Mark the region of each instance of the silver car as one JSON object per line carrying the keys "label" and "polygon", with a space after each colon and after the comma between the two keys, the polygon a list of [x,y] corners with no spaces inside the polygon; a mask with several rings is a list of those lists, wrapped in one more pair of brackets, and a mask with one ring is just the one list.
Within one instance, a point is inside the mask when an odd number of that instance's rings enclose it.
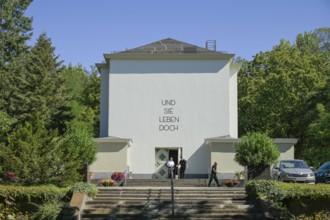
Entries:
{"label": "silver car", "polygon": [[301,160],[279,160],[273,167],[271,171],[272,177],[272,178],[280,181],[289,182],[294,182],[309,183],[314,184],[315,182],[315,175],[313,171],[308,166],[305,161]]}

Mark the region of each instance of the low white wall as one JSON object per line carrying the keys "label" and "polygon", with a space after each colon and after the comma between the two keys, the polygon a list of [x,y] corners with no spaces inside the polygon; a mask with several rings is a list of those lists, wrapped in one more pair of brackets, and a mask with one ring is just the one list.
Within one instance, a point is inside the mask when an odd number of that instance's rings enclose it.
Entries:
{"label": "low white wall", "polygon": [[239,171],[244,170],[244,168],[234,161],[235,156],[236,152],[233,143],[213,143],[211,149],[211,165],[215,162],[217,162],[218,166],[217,167],[217,171],[220,173],[234,173],[235,171]]}
{"label": "low white wall", "polygon": [[[217,171],[220,173],[235,173],[235,171],[243,171],[244,167],[241,166],[234,160],[236,152],[235,149],[235,143],[212,143],[210,147],[211,153],[211,161],[210,168],[214,162],[218,163]],[[276,145],[280,151],[280,155],[279,160],[286,159],[294,159],[294,145],[292,142],[288,143],[284,142],[282,138],[281,141],[274,139],[273,141]]]}
{"label": "low white wall", "polygon": [[90,165],[89,170],[89,172],[95,172],[93,173],[104,172],[124,172],[126,168],[127,164],[127,147],[128,147],[126,143],[98,143],[98,148],[97,159],[94,163]]}

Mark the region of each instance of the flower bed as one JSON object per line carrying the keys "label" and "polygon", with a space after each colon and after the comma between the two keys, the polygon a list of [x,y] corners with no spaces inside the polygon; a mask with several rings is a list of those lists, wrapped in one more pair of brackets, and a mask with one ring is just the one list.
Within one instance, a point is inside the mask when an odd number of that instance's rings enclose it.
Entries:
{"label": "flower bed", "polygon": [[125,173],[123,172],[116,172],[112,173],[112,174],[110,178],[102,179],[101,178],[98,182],[100,186],[117,186],[115,185],[122,186],[123,184],[123,182],[125,178]]}
{"label": "flower bed", "polygon": [[112,172],[111,179],[112,179],[116,181],[117,182],[123,180],[125,178],[125,174],[122,172],[114,172],[113,174]]}
{"label": "flower bed", "polygon": [[99,185],[104,186],[116,186],[117,184],[118,183],[114,180],[110,178],[106,179],[102,179],[98,181]]}
{"label": "flower bed", "polygon": [[224,181],[223,179],[223,184],[227,186],[228,187],[233,187],[240,183],[240,181],[238,180],[229,179],[225,179]]}

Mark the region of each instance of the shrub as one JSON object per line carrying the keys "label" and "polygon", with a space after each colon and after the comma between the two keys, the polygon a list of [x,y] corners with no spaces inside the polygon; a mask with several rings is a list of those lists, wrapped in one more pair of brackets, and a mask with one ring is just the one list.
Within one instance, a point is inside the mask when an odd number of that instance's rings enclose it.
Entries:
{"label": "shrub", "polygon": [[303,214],[296,217],[297,220],[321,220],[330,219],[330,213],[329,211],[321,210],[323,211],[315,212],[311,215],[307,216],[309,215]]}
{"label": "shrub", "polygon": [[46,203],[39,206],[39,210],[31,215],[31,219],[35,220],[44,219],[50,220],[54,220],[58,219],[58,217],[61,211],[61,206],[64,204],[60,202],[52,202],[50,203]]}
{"label": "shrub", "polygon": [[17,180],[18,180],[18,179],[15,174],[14,172],[6,172],[4,175],[4,180],[7,181],[11,182]]}
{"label": "shrub", "polygon": [[240,142],[235,145],[236,150],[235,161],[239,163],[240,165],[248,167],[248,179],[252,179],[261,174],[265,169],[267,167],[275,162],[279,158],[280,154],[279,150],[270,138],[266,134],[260,133],[249,133],[242,137]]}
{"label": "shrub", "polygon": [[26,202],[34,202],[38,204],[40,204],[52,201],[60,201],[66,199],[70,199],[66,197],[68,192],[71,191],[69,187],[64,188],[60,188],[52,185],[30,186],[24,186],[4,185],[0,185],[0,202],[3,202],[6,197],[9,196],[13,197],[16,201],[17,203]]}
{"label": "shrub", "polygon": [[281,201],[285,198],[285,194],[284,190],[280,187],[278,185],[279,182],[274,181],[262,180],[253,180],[248,182],[246,186],[246,190],[248,194],[253,195],[259,197],[266,197],[274,201]]}
{"label": "shrub", "polygon": [[283,217],[290,218],[288,217],[304,216],[304,218],[311,216],[319,215],[324,211],[330,212],[330,208],[328,205],[330,202],[330,185],[324,184],[310,185],[306,184],[290,183],[285,183],[276,181],[256,180],[248,181],[246,188],[247,193],[251,196],[255,196],[260,198],[265,199],[270,201],[270,205],[269,210],[274,216],[279,213]]}
{"label": "shrub", "polygon": [[14,198],[10,196],[7,196],[1,195],[4,196],[4,201],[0,202],[0,219],[6,219],[4,220],[15,219],[24,220],[28,220],[28,215],[21,212],[16,208],[16,203]]}
{"label": "shrub", "polygon": [[90,197],[94,197],[97,193],[98,190],[97,189],[96,185],[94,184],[82,182],[77,182],[79,183],[75,183],[71,189],[72,193],[76,192],[80,192],[85,194],[89,196]]}

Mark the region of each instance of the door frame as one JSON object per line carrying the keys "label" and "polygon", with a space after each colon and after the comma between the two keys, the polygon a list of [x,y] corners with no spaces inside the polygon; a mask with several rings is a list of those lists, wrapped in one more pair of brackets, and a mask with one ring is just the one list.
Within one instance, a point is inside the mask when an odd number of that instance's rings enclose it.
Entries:
{"label": "door frame", "polygon": [[[155,147],[155,169],[153,177],[158,178],[164,179],[167,178],[167,170],[166,163],[172,155],[175,166],[174,172],[176,176],[177,174],[177,168],[176,166],[178,163],[182,153],[182,147]],[[167,151],[167,154],[163,161],[157,160],[157,154],[158,150],[163,150]],[[166,170],[166,175],[164,175],[164,171]],[[160,173],[160,172],[163,174],[162,176]]]}

